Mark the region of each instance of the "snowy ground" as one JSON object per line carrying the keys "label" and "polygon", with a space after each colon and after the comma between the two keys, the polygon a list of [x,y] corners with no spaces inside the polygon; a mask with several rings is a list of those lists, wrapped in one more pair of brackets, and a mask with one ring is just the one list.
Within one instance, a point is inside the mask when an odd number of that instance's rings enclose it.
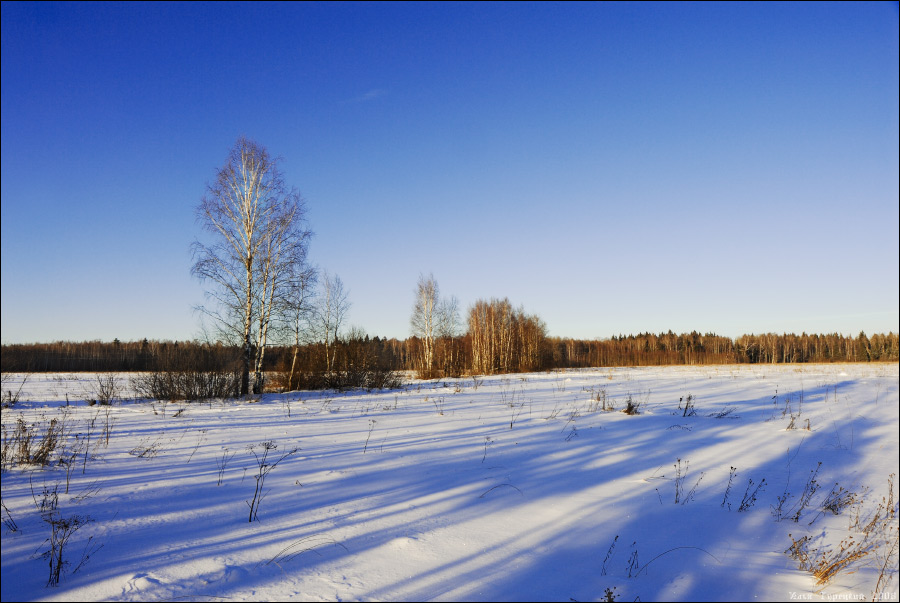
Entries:
{"label": "snowy ground", "polygon": [[[889,494],[889,476],[898,471],[898,364],[682,367],[588,370],[414,382],[402,390],[370,393],[297,392],[249,401],[177,404],[126,401],[110,407],[84,405],[96,388],[95,375],[30,376],[14,409],[3,409],[4,443],[11,441],[19,417],[42,434],[53,417],[67,432],[49,467],[5,466],[2,476],[2,600],[448,600],[598,600],[610,595],[618,600],[897,600],[897,517],[897,479]],[[803,553],[813,565],[823,552],[829,562],[841,559],[841,542],[862,542],[858,555],[823,586],[799,566]],[[64,544],[61,583],[49,587],[51,521],[60,526],[75,516],[85,523]],[[265,441],[274,443],[255,521],[249,521]],[[837,515],[824,509],[832,491],[842,496]],[[637,416],[621,413],[628,399],[641,405]],[[697,412],[684,417],[688,395]]]}

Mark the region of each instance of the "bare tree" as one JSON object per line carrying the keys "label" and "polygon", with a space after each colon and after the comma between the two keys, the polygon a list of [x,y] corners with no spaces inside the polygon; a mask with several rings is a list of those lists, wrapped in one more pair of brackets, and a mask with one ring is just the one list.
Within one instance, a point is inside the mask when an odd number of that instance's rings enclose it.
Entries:
{"label": "bare tree", "polygon": [[306,336],[312,329],[314,289],[317,279],[317,271],[311,267],[307,267],[294,273],[290,282],[288,295],[286,296],[284,308],[284,318],[288,328],[284,332],[289,333],[293,350],[290,372],[288,376],[288,387],[293,389],[293,380],[300,348],[305,341]]}
{"label": "bare tree", "polygon": [[445,374],[455,374],[459,372],[460,368],[459,362],[460,358],[457,339],[461,333],[462,324],[461,323],[458,299],[454,295],[441,300],[438,309],[438,317],[436,323],[438,347],[440,358],[440,364]]}
{"label": "bare tree", "polygon": [[338,340],[340,329],[345,320],[350,307],[349,294],[345,289],[341,279],[336,275],[330,275],[327,271],[322,274],[320,283],[321,287],[314,315],[314,330],[317,337],[324,341],[326,360],[326,369],[329,373],[333,370],[336,348],[335,344]]}
{"label": "bare tree", "polygon": [[[438,370],[448,370],[453,362],[453,340],[459,333],[460,327],[459,304],[456,297],[442,298],[437,282],[432,273],[427,276],[420,275],[415,291],[415,300],[410,321],[411,333],[422,341],[422,354],[420,364],[421,375],[431,377]],[[441,367],[437,366],[439,354],[442,358]]]}
{"label": "bare tree", "polygon": [[445,338],[452,338],[456,337],[460,334],[461,324],[458,298],[455,295],[441,300],[438,309],[438,316],[436,328],[438,337]]}
{"label": "bare tree", "polygon": [[423,345],[423,355],[422,368],[425,375],[430,376],[434,369],[434,351],[435,333],[437,329],[436,324],[439,320],[438,311],[440,300],[439,287],[432,273],[426,277],[420,274],[415,293],[415,301],[410,321],[412,335],[421,338]]}
{"label": "bare tree", "polygon": [[213,305],[200,309],[212,319],[219,335],[242,346],[240,395],[249,394],[249,377],[255,349],[256,391],[261,387],[261,368],[269,325],[276,307],[281,301],[299,262],[304,263],[310,234],[305,225],[305,205],[296,190],[287,187],[277,162],[265,148],[245,138],[240,138],[230,152],[226,164],[217,173],[197,209],[198,222],[212,235],[210,243],[195,242],[193,249],[195,260],[191,273],[214,286],[206,292]]}
{"label": "bare tree", "polygon": [[270,327],[274,321],[281,328],[290,328],[283,319],[286,313],[292,312],[296,309],[303,310],[303,291],[299,300],[294,297],[297,293],[297,281],[307,281],[310,273],[314,274],[307,261],[307,251],[311,233],[305,225],[303,202],[287,203],[274,215],[267,231],[258,261],[258,271],[259,284],[257,288],[258,302],[258,326],[256,332],[254,393],[261,393],[264,381],[263,365]]}

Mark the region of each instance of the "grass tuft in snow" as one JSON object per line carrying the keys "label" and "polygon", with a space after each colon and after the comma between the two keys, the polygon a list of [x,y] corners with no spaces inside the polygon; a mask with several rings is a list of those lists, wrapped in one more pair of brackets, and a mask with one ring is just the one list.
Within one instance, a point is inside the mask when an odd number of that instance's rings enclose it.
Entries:
{"label": "grass tuft in snow", "polygon": [[248,523],[258,519],[258,514],[259,506],[265,496],[264,485],[265,480],[269,473],[280,463],[285,459],[295,454],[300,450],[298,446],[284,453],[274,462],[270,462],[269,457],[270,452],[277,450],[277,445],[274,441],[270,440],[258,444],[262,450],[261,454],[255,450],[256,446],[252,445],[248,446],[248,450],[252,453],[256,461],[259,470],[255,476],[255,489],[251,501],[246,501],[250,509]]}

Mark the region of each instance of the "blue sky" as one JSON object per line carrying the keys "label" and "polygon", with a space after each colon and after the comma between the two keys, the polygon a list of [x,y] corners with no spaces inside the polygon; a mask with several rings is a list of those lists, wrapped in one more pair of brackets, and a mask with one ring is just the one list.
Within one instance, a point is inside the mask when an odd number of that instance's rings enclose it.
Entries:
{"label": "blue sky", "polygon": [[885,332],[898,330],[898,202],[899,192],[898,3],[698,4],[456,4],[2,3],[2,342],[58,341],[197,337],[204,286],[190,277],[190,243],[202,234],[193,216],[199,199],[239,136],[251,137],[280,157],[286,181],[302,191],[315,235],[309,252],[316,265],[342,277],[353,304],[348,321],[373,335],[406,337],[418,275],[433,273],[443,293],[457,296],[464,310],[478,298],[504,297],[545,319],[551,335],[592,338],[624,333],[697,330],[731,336],[765,332]]}

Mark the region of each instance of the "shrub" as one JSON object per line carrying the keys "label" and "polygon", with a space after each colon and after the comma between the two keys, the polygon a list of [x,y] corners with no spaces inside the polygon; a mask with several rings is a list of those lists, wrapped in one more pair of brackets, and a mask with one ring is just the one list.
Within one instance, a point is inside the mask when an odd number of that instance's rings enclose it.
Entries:
{"label": "shrub", "polygon": [[193,400],[234,397],[238,395],[240,390],[240,375],[237,371],[229,370],[210,371],[196,370],[168,370],[156,372],[146,373],[133,377],[131,383],[133,389],[141,397],[157,400],[171,401],[182,400]]}
{"label": "shrub", "polygon": [[156,370],[138,375],[131,379],[131,387],[140,397],[164,401],[189,400],[235,397],[240,394],[240,375],[239,352],[235,350],[226,353],[216,348],[208,347],[200,347],[170,356],[156,366]]}
{"label": "shrub", "polygon": [[48,465],[63,436],[64,422],[54,418],[43,428],[43,434],[41,434],[41,426],[37,423],[30,425],[21,417],[16,420],[15,426],[9,429],[3,424],[2,429],[2,457],[0,457],[0,467],[5,470],[21,465],[35,465],[44,466]]}
{"label": "shrub", "polygon": [[635,415],[640,414],[640,408],[643,402],[634,400],[632,396],[629,394],[626,400],[626,406],[623,412],[628,415]]}
{"label": "shrub", "polygon": [[681,398],[679,401],[678,409],[683,411],[682,417],[696,416],[696,408],[694,402],[694,396],[690,393],[685,397]]}
{"label": "shrub", "polygon": [[261,442],[262,453],[258,455],[253,444],[247,448],[254,455],[258,468],[258,473],[254,476],[256,481],[255,488],[252,500],[246,501],[250,509],[248,523],[258,519],[258,510],[262,500],[265,496],[264,487],[264,482],[268,474],[283,460],[297,453],[300,449],[296,447],[282,454],[278,459],[273,462],[269,461],[269,453],[277,448],[277,444],[272,440]]}
{"label": "shrub", "polygon": [[[49,550],[43,554],[49,561],[49,571],[48,586],[58,586],[64,569],[69,564],[64,559],[64,551],[67,544],[76,531],[93,521],[89,516],[74,515],[66,518],[61,517],[55,510],[43,515],[43,520],[50,526]],[[83,558],[79,566],[85,562],[87,558]]]}
{"label": "shrub", "polygon": [[12,382],[13,378],[9,373],[2,373],[2,394],[0,402],[0,406],[3,408],[11,408],[19,402],[23,388],[28,379],[29,375],[25,374],[15,391],[7,386],[7,384]]}
{"label": "shrub", "polygon": [[85,393],[85,397],[91,401],[107,406],[112,404],[120,399],[120,381],[118,375],[112,373],[107,374],[98,374],[94,382],[90,385]]}

